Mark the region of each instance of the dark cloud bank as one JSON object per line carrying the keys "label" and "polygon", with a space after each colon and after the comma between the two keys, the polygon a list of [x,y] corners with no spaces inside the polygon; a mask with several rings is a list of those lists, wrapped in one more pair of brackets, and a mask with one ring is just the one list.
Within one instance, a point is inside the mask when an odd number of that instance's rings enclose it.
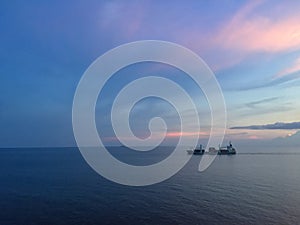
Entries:
{"label": "dark cloud bank", "polygon": [[[269,140],[241,140],[239,144],[242,146],[250,147],[254,146],[259,147],[257,151],[262,151],[261,148],[263,146],[268,147],[285,147],[280,150],[280,152],[288,152],[290,147],[297,147],[296,149],[300,151],[299,147],[300,145],[300,122],[290,122],[292,123],[277,122],[277,123],[261,125],[239,126],[229,128],[232,129],[238,129],[259,130],[295,130],[299,129],[299,131],[298,131],[292,135],[284,137],[280,137]],[[273,150],[271,149],[265,150],[266,152],[270,151],[271,152],[276,151],[276,148]],[[250,152],[256,152],[255,148],[251,148]],[[240,150],[240,152],[243,152],[243,147]],[[249,149],[244,150],[249,152]],[[294,149],[291,151],[295,151],[295,148]]]}
{"label": "dark cloud bank", "polygon": [[283,129],[281,130],[288,129],[300,129],[300,122],[293,122],[289,123],[277,122],[278,123],[271,124],[259,125],[241,126],[232,127],[229,129],[242,129],[259,130],[266,130]]}

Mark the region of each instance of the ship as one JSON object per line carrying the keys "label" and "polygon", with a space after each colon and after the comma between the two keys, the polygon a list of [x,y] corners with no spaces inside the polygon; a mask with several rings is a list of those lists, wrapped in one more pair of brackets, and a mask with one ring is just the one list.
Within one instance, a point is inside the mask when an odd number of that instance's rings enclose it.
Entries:
{"label": "ship", "polygon": [[196,147],[195,149],[191,149],[187,150],[188,154],[199,155],[203,155],[205,152],[205,150],[202,146],[201,144],[198,148]]}
{"label": "ship", "polygon": [[236,154],[236,150],[233,146],[230,140],[229,145],[228,145],[224,147],[219,146],[219,149],[217,149],[213,147],[209,147],[208,152],[205,152],[205,148],[203,148],[201,144],[198,148],[192,149],[187,150],[188,155],[189,154],[198,155],[208,154],[217,155],[215,154],[222,155],[232,155]]}
{"label": "ship", "polygon": [[214,147],[209,147],[208,152],[208,154],[210,154],[214,155],[218,153],[218,150]]}
{"label": "ship", "polygon": [[219,155],[231,155],[236,154],[236,151],[231,142],[231,141],[228,143],[230,144],[224,147],[219,147],[218,154]]}

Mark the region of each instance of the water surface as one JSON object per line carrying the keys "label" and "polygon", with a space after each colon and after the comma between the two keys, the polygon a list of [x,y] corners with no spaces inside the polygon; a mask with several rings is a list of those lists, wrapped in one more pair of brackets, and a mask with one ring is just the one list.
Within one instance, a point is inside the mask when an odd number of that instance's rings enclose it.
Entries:
{"label": "water surface", "polygon": [[[300,156],[295,149],[283,154],[281,150],[271,154],[264,149],[252,153],[245,150],[234,156],[218,156],[212,165],[202,174],[197,171],[199,161],[201,156],[193,156],[190,162],[176,175],[164,182],[155,185],[144,187],[132,187],[119,185],[105,179],[93,171],[82,158],[77,148],[29,148],[25,149],[0,149],[0,176],[1,180],[0,191],[0,224],[10,224],[14,225],[23,224],[294,224],[300,224]],[[152,154],[148,157],[129,154],[118,148],[112,150],[113,154],[125,161],[138,163],[159,161],[169,154],[168,150],[160,151]]]}

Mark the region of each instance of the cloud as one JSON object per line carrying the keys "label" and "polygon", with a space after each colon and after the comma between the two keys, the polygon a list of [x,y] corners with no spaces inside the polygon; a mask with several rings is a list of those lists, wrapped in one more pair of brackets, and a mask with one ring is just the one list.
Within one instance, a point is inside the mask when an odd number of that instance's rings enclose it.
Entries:
{"label": "cloud", "polygon": [[273,98],[268,98],[257,101],[254,101],[246,104],[247,107],[251,108],[255,108],[259,105],[275,101],[276,100],[280,98],[276,97],[271,97]]}
{"label": "cloud", "polygon": [[[296,80],[300,78],[300,70],[293,73],[288,74],[264,81],[265,82],[253,82],[253,83],[238,87],[234,88],[231,88],[231,90],[238,91],[246,91],[255,89],[271,87],[279,85],[286,83],[290,81]],[[296,82],[294,85],[298,85]]]}
{"label": "cloud", "polygon": [[286,146],[288,145],[286,144],[295,144],[299,145],[300,143],[300,131],[298,131],[293,134],[290,133],[284,137],[279,137],[275,138],[272,140],[273,144],[278,144],[276,145],[283,144]]}
{"label": "cloud", "polygon": [[274,77],[275,79],[278,78],[290,75],[291,74],[298,73],[299,76],[300,74],[299,74],[300,72],[300,57],[296,59],[291,66],[284,69],[278,72]]}
{"label": "cloud", "polygon": [[287,123],[281,122],[277,122],[273,124],[258,125],[242,126],[231,127],[230,129],[242,129],[259,130],[277,130],[282,129],[280,130],[300,129],[300,122],[295,122]]}
{"label": "cloud", "polygon": [[165,135],[168,137],[178,137],[187,136],[196,137],[201,136],[202,138],[205,137],[209,137],[209,132],[202,132],[198,131],[200,132],[169,132]]}
{"label": "cloud", "polygon": [[[300,149],[298,147],[300,143],[300,131],[298,131],[294,133],[288,133],[287,135],[280,137],[273,138],[268,140],[261,140],[256,142],[256,143],[252,141],[247,143],[247,145],[255,144],[259,146],[268,146],[273,148],[269,151],[272,152],[274,147],[274,152],[279,151],[280,153],[287,152],[296,152]],[[295,148],[290,148],[292,147],[297,147]],[[256,148],[259,149],[261,148]]]}
{"label": "cloud", "polygon": [[201,54],[212,68],[216,71],[231,67],[245,60],[249,56],[264,53],[271,55],[283,53],[290,51],[295,51],[300,49],[300,15],[296,10],[298,7],[296,3],[291,3],[287,4],[279,2],[275,4],[269,1],[250,1],[235,12],[216,27],[211,27],[209,32],[206,31],[196,26],[192,27],[182,28],[182,32],[177,32],[175,35],[177,36],[176,40],[188,47],[195,49]]}
{"label": "cloud", "polygon": [[267,15],[265,11],[258,13],[259,9],[256,9],[264,3],[260,1],[251,1],[237,12],[233,17],[229,23],[225,24],[224,28],[220,30],[215,40],[216,44],[223,48],[228,49],[246,52],[269,52],[271,53],[297,49],[300,48],[300,15],[280,15],[281,18],[276,20]]}

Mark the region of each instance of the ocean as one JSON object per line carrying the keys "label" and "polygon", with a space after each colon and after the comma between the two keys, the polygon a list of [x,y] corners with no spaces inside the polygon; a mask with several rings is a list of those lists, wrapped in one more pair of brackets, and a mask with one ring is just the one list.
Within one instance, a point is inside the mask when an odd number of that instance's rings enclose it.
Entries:
{"label": "ocean", "polygon": [[[84,160],[77,148],[32,148],[14,149],[0,149],[0,225],[61,224],[188,224],[276,224],[291,225],[300,224],[300,158],[299,149],[271,151],[263,148],[253,153],[249,150],[239,151],[238,155],[228,155],[217,156],[212,165],[205,171],[201,173],[197,170],[201,156],[194,156],[181,171],[166,181],[151,186],[139,187],[126,186],[114,183],[105,179],[92,170]],[[169,154],[169,150],[165,149],[155,152],[148,157],[142,157],[120,148],[111,148],[112,154],[125,161],[140,164],[158,161],[165,157]]]}

